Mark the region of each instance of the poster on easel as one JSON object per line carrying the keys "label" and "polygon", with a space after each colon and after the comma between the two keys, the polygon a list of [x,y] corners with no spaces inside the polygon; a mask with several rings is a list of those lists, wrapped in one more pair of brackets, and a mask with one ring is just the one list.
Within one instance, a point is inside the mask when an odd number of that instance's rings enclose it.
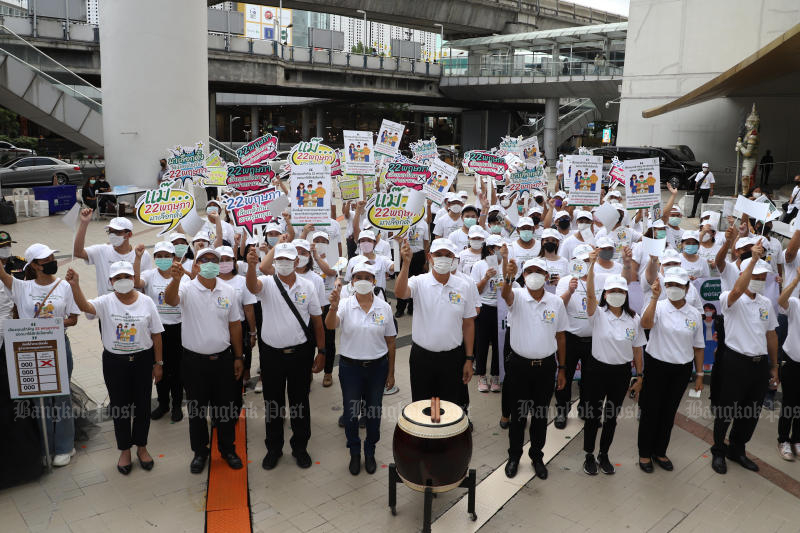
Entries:
{"label": "poster on easel", "polygon": [[59,318],[40,318],[36,319],[7,319],[4,323],[4,341],[10,398],[15,399],[67,395],[70,391],[63,319]]}
{"label": "poster on easel", "polygon": [[314,164],[292,165],[290,179],[291,222],[293,226],[304,226],[305,224],[328,225],[330,217],[331,187],[330,167],[326,165]]}
{"label": "poster on easel", "polygon": [[343,151],[344,159],[344,173],[352,175],[375,175],[376,164],[373,143],[373,133],[368,131],[343,130],[343,135],[344,147]]}
{"label": "poster on easel", "polygon": [[641,159],[625,160],[623,164],[626,190],[626,209],[630,210],[641,209],[648,209],[661,203],[660,179],[660,166],[658,158],[645,158]]}
{"label": "poster on easel", "polygon": [[564,166],[565,170],[564,185],[568,190],[569,206],[599,206],[602,194],[602,156],[584,155],[567,155],[564,159]]}

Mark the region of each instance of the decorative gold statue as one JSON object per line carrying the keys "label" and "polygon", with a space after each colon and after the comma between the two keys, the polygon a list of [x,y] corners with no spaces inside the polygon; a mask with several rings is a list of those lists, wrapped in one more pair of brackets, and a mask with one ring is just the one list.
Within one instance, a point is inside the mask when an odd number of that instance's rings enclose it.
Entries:
{"label": "decorative gold statue", "polygon": [[735,151],[743,156],[741,171],[741,177],[742,193],[745,194],[750,190],[751,184],[755,183],[759,143],[759,135],[760,119],[754,102],[751,112],[746,119],[745,124],[745,134],[744,141],[741,137],[737,138]]}

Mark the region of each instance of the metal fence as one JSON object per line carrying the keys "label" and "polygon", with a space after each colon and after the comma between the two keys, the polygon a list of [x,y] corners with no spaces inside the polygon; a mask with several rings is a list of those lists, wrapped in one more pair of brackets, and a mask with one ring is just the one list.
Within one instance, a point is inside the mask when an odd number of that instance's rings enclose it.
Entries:
{"label": "metal fence", "polygon": [[593,60],[573,59],[555,60],[548,56],[544,57],[527,54],[507,55],[488,55],[474,54],[467,57],[467,62],[463,61],[464,57],[457,57],[452,61],[444,60],[443,76],[479,76],[483,77],[502,76],[527,77],[544,77],[567,76],[571,77],[598,76],[609,76],[618,77],[623,75],[624,60],[615,60],[597,59]]}

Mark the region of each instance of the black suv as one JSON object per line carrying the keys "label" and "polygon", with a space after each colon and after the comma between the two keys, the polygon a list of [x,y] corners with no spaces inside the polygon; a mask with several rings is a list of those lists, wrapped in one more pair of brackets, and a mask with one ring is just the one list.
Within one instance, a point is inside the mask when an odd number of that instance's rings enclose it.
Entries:
{"label": "black suv", "polygon": [[701,162],[689,160],[686,152],[676,148],[642,147],[603,147],[592,150],[593,155],[603,155],[604,174],[608,171],[611,160],[615,155],[621,161],[632,159],[659,158],[661,182],[664,187],[668,181],[678,188],[685,189],[690,188],[689,181],[695,174],[701,170]]}

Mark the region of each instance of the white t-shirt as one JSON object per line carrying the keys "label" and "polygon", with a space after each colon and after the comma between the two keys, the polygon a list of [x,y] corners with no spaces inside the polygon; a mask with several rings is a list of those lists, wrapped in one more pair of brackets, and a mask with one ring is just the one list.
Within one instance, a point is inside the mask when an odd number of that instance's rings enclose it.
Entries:
{"label": "white t-shirt", "polygon": [[181,331],[182,343],[185,349],[198,353],[208,355],[223,352],[231,346],[230,337],[230,323],[242,320],[241,306],[235,288],[223,280],[216,278],[214,289],[208,289],[196,278],[190,281],[179,284],[179,296],[183,322]]}
{"label": "white t-shirt", "polygon": [[[235,243],[235,231],[233,226],[229,223],[221,219],[222,235],[222,239],[228,242],[229,246],[233,247]],[[213,246],[216,239],[216,225],[206,220],[200,231],[208,232],[210,239],[210,245]]]}
{"label": "white t-shirt", "polygon": [[676,364],[685,364],[694,360],[694,348],[704,348],[705,344],[702,323],[702,314],[697,309],[686,303],[679,309],[674,306],[670,300],[660,300],[656,305],[654,324],[650,331],[650,335],[646,351],[654,358],[664,362]]}
{"label": "white t-shirt", "polygon": [[[483,291],[479,292],[482,305],[496,306],[498,297],[502,289],[504,282],[502,276],[502,264],[495,269],[497,271],[494,277],[490,278],[484,286]],[[476,262],[472,269],[470,274],[475,284],[481,281],[490,267],[484,258]]]}
{"label": "white t-shirt", "polygon": [[674,229],[670,226],[666,226],[666,230],[667,246],[679,251],[681,250],[681,245],[684,231],[682,228]]}
{"label": "white t-shirt", "polygon": [[577,231],[562,241],[558,252],[560,256],[564,258],[568,261],[572,259],[572,255],[574,250],[578,245],[587,244],[577,238],[579,234]]}
{"label": "white t-shirt", "polygon": [[[181,323],[182,319],[180,306],[170,306],[165,303],[164,298],[165,291],[172,279],[172,276],[165,278],[159,273],[157,267],[149,270],[142,272],[140,278],[145,286],[143,291],[145,295],[151,298],[156,305],[162,324],[172,325]],[[181,279],[181,283],[185,283],[192,279],[185,275]]]}
{"label": "white t-shirt", "polygon": [[324,281],[321,276],[315,273],[313,270],[303,273],[295,273],[300,277],[312,283],[317,293],[317,299],[321,307],[329,304],[329,300],[328,300]]}
{"label": "white t-shirt", "polygon": [[698,253],[695,261],[691,261],[683,254],[681,254],[681,267],[687,272],[690,277],[699,278],[710,277],[710,270],[707,261],[702,257]]}
{"label": "white t-shirt", "polygon": [[772,308],[772,304],[765,296],[758,294],[752,299],[745,294],[741,295],[732,306],[728,306],[728,298],[730,291],[721,292],[719,299],[722,313],[725,319],[725,345],[732,350],[744,355],[751,356],[767,355],[767,349],[766,332],[774,329],[778,326],[776,314]]}
{"label": "white t-shirt", "polygon": [[412,252],[415,253],[424,250],[424,241],[430,241],[428,224],[424,220],[419,222],[410,228],[406,235],[408,239]]}
{"label": "white t-shirt", "polygon": [[[110,266],[113,262],[126,261],[133,264],[135,260],[135,252],[132,248],[130,252],[123,254],[118,254],[110,244],[97,244],[85,248],[88,259],[88,264],[94,265],[96,272],[97,294],[101,295],[114,292],[109,280]],[[149,251],[145,251],[141,260],[141,271],[149,270],[154,267]]]}
{"label": "white t-shirt", "polygon": [[[545,260],[546,265],[546,269],[550,276],[556,275],[559,280],[569,274],[569,262],[561,256],[556,260],[550,260],[544,257],[541,258]],[[522,267],[522,265],[518,265],[518,269]]]}
{"label": "white t-shirt", "polygon": [[[276,348],[284,348],[303,344],[312,339],[307,339],[303,329],[286,302],[276,284],[273,276],[262,276],[258,278],[262,285],[262,290],[257,296],[261,303],[263,316],[261,334],[262,340],[269,346]],[[322,313],[317,291],[312,282],[299,276],[295,276],[295,282],[291,287],[279,280],[304,323],[309,324],[312,316],[321,316]]]}
{"label": "white t-shirt", "polygon": [[764,251],[765,255],[761,258],[771,266],[774,273],[778,273],[778,265],[784,265],[784,256],[781,243],[776,237],[768,237],[769,244],[764,246]]}
{"label": "white t-shirt", "polygon": [[459,217],[454,220],[447,214],[445,214],[435,223],[433,232],[435,236],[443,237],[447,238],[452,232],[462,227],[463,225],[462,219]]}
{"label": "white t-shirt", "polygon": [[715,261],[716,255],[721,247],[722,245],[715,241],[713,245],[707,248],[701,245],[698,250],[698,254],[702,260],[706,261],[707,264],[709,264],[709,276],[714,277],[719,277],[719,272],[714,265],[710,264]]}
{"label": "white t-shirt", "polygon": [[354,295],[341,301],[337,311],[341,333],[340,338],[339,353],[352,359],[365,360],[377,359],[388,353],[388,348],[385,337],[395,337],[397,333],[392,316],[391,308],[388,303],[375,296],[369,310],[365,313]]}
{"label": "white t-shirt", "polygon": [[[327,305],[329,296],[333,291],[335,287],[336,279],[336,275],[332,275],[328,276],[323,272],[316,262],[314,262],[312,268],[313,272],[317,274],[321,278],[323,282],[325,291],[324,295],[324,299],[321,303],[321,305]],[[327,261],[327,256],[323,260]]]}
{"label": "white t-shirt", "polygon": [[[793,261],[789,263],[785,261],[785,249],[782,254],[785,263],[784,270],[784,279],[783,288],[787,287],[797,275],[797,269],[800,264],[800,253],[796,254],[796,255]],[[798,297],[800,296],[800,285],[797,286],[791,296]]]}
{"label": "white t-shirt", "polygon": [[352,271],[355,264],[366,260],[372,267],[375,271],[376,285],[381,288],[385,289],[386,285],[386,276],[394,271],[394,263],[389,259],[384,256],[380,255],[376,252],[375,259],[371,260],[364,256],[363,255],[355,256],[349,261],[345,272],[345,281],[349,283],[352,278]]}
{"label": "white t-shirt", "polygon": [[481,260],[481,250],[473,251],[470,247],[459,252],[457,256],[459,260],[458,271],[470,275],[473,267],[477,262]]}
{"label": "white t-shirt", "polygon": [[606,307],[598,306],[593,314],[588,318],[592,326],[592,356],[599,361],[608,364],[624,364],[633,361],[633,348],[646,345],[646,338],[640,323],[639,315],[630,316],[624,310],[618,318]]}
{"label": "white t-shirt", "polygon": [[518,271],[521,271],[525,261],[539,256],[541,247],[541,243],[538,239],[531,248],[527,249],[522,247],[516,239],[508,246],[509,254],[508,260],[514,259],[517,264]]}
{"label": "white t-shirt", "polygon": [[428,351],[440,352],[452,350],[460,346],[463,340],[463,320],[475,317],[477,313],[471,298],[472,289],[467,281],[457,275],[450,275],[446,283],[442,285],[434,278],[432,272],[409,278],[408,284],[414,303],[414,313],[412,317],[412,341]]}
{"label": "white t-shirt", "polygon": [[3,342],[4,336],[4,324],[5,320],[12,318],[12,312],[14,305],[9,289],[8,291],[4,284],[0,283],[0,342]]}
{"label": "white t-shirt", "polygon": [[606,236],[611,240],[614,245],[614,256],[612,260],[619,261],[622,256],[623,249],[627,246],[631,246],[635,243],[641,241],[642,235],[637,231],[624,226],[620,226],[613,230],[609,233],[605,227],[601,228],[596,235],[596,239]]}
{"label": "white t-shirt", "polygon": [[[588,319],[587,308],[587,296],[586,283],[583,279],[578,279],[578,286],[575,291],[571,296],[566,309],[569,322],[566,331],[580,337],[592,337],[592,326]],[[569,290],[569,284],[574,276],[568,275],[560,278],[554,294],[559,298]],[[595,275],[595,297],[599,302],[602,292],[606,275]]]}
{"label": "white t-shirt", "polygon": [[[711,185],[715,183],[715,181],[713,173],[709,171],[705,177],[705,179],[699,187],[702,190],[710,189]],[[698,183],[703,180],[704,174],[701,170],[695,177],[695,182]]]}
{"label": "white t-shirt", "polygon": [[456,250],[461,250],[466,249],[469,245],[468,232],[463,231],[463,226],[458,229],[451,232],[447,237],[455,246]]}
{"label": "white t-shirt", "polygon": [[622,264],[617,262],[613,262],[612,266],[608,268],[603,267],[599,262],[596,262],[594,268],[595,277],[600,274],[607,275],[622,275]]}
{"label": "white t-shirt", "polygon": [[788,205],[787,212],[792,213],[796,210],[800,208],[800,184],[794,187],[790,196],[789,207]]}
{"label": "white t-shirt", "polygon": [[257,298],[246,288],[246,277],[235,275],[229,280],[222,280],[229,284],[235,291],[240,305],[241,319],[245,321],[244,306],[247,305],[251,305],[257,303]]}
{"label": "white t-shirt", "polygon": [[800,300],[796,297],[789,297],[788,308],[782,310],[788,315],[788,334],[783,346],[784,352],[794,361],[800,363]]}
{"label": "white t-shirt", "polygon": [[118,354],[133,353],[149,349],[153,346],[152,335],[164,331],[156,306],[152,299],[138,293],[135,301],[129,305],[123,304],[115,293],[102,295],[89,301],[94,307],[96,311],[96,317],[100,319],[102,328],[101,334],[103,346],[107,351]]}
{"label": "white t-shirt", "polygon": [[569,322],[566,310],[561,299],[553,294],[544,291],[540,300],[536,301],[526,288],[513,288],[514,301],[508,312],[508,320],[521,326],[511,328],[510,335],[510,344],[515,353],[527,359],[542,359],[555,353],[557,349],[556,333],[568,330]]}
{"label": "white t-shirt", "polygon": [[[18,316],[22,318],[33,318],[37,311],[39,311],[38,318],[66,318],[72,314],[80,314],[80,311],[74,301],[71,286],[64,280],[54,282],[45,286],[39,285],[33,280],[22,281],[12,276],[11,297],[17,308]],[[59,283],[44,303],[43,302],[55,283]]]}

